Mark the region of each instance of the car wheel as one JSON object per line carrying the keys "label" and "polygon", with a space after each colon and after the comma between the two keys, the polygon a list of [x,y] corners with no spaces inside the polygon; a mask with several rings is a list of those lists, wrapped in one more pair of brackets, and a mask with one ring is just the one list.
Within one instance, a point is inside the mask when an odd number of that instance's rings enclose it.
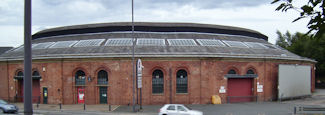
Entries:
{"label": "car wheel", "polygon": [[3,109],[0,108],[0,113],[4,113]]}

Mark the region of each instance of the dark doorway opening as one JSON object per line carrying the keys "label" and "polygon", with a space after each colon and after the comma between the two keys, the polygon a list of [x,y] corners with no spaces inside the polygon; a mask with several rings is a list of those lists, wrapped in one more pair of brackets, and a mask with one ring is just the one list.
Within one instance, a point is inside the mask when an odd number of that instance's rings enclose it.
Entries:
{"label": "dark doorway opening", "polygon": [[107,87],[99,87],[100,103],[101,104],[107,104]]}

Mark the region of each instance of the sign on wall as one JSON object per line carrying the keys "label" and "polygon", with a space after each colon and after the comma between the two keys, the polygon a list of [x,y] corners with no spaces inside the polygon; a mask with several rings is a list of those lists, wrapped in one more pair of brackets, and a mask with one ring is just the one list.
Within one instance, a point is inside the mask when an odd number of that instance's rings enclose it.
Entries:
{"label": "sign on wall", "polygon": [[221,86],[219,90],[219,93],[226,93],[225,87],[223,86]]}
{"label": "sign on wall", "polygon": [[142,69],[144,68],[142,64],[141,59],[138,59],[137,62],[137,80],[138,88],[142,88]]}
{"label": "sign on wall", "polygon": [[261,93],[262,91],[263,93],[263,85],[259,84],[259,82],[257,82],[257,92]]}

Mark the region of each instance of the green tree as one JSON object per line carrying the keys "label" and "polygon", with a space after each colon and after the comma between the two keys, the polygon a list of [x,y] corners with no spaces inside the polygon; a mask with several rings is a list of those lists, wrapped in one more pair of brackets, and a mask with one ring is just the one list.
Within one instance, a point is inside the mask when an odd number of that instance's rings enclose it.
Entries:
{"label": "green tree", "polygon": [[276,45],[277,45],[283,48],[287,48],[289,45],[290,43],[291,45],[291,38],[292,40],[291,36],[292,37],[290,33],[288,31],[284,34],[283,34],[279,31],[277,30],[276,34],[278,35],[278,40],[276,41]]}
{"label": "green tree", "polygon": [[325,4],[324,0],[308,0],[308,1],[305,5],[301,6],[298,7],[293,5],[292,2],[294,0],[275,0],[270,4],[272,4],[280,2],[282,3],[276,8],[276,11],[280,11],[285,12],[288,10],[295,10],[299,12],[300,12],[300,16],[294,20],[292,21],[294,22],[299,20],[303,18],[310,18],[310,20],[307,26],[309,30],[307,33],[308,34],[312,32],[313,31],[315,31],[315,37],[319,38],[323,37],[322,36],[325,32]]}
{"label": "green tree", "polygon": [[279,31],[277,31],[278,37],[277,42],[276,40],[276,45],[280,46],[286,49],[291,52],[303,57],[305,57],[313,59],[317,61],[316,66],[316,76],[319,77],[325,77],[325,34],[323,34],[320,38],[322,39],[318,39],[312,36],[297,32],[298,33],[292,34],[287,31],[285,34],[283,34]]}

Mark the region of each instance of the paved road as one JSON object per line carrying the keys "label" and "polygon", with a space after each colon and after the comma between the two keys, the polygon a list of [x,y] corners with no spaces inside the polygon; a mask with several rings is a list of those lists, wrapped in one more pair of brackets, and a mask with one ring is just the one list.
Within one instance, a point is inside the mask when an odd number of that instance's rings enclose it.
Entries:
{"label": "paved road", "polygon": [[[272,102],[264,102],[262,103],[244,103],[232,104],[212,105],[188,105],[189,107],[193,109],[202,111],[205,115],[291,115],[293,112],[293,106],[295,105],[282,103]],[[157,115],[159,108],[163,106],[161,105],[157,105],[153,106],[145,106],[143,107],[143,111],[137,112],[141,114],[153,115]],[[132,113],[132,107],[130,106],[121,106],[112,113]]]}
{"label": "paved road", "polygon": [[[254,103],[256,102],[246,103],[225,104],[217,105],[188,105],[193,109],[202,111],[206,115],[292,115],[293,111],[293,107],[296,105],[312,105],[325,106],[325,90],[316,90],[312,97],[288,101],[280,102],[262,102]],[[73,105],[72,108],[79,109],[81,110],[66,110],[62,111],[54,110],[34,110],[34,114],[49,115],[157,115],[159,109],[163,105],[158,105],[144,106],[142,111],[136,113],[132,112],[132,106],[120,106],[112,112],[104,111],[91,111],[90,108],[103,109],[108,108],[101,105],[86,106],[89,108],[88,111],[84,111],[77,105]],[[67,104],[65,108],[69,107]],[[23,114],[22,112],[18,114]]]}
{"label": "paved road", "polygon": [[[265,102],[261,103],[243,103],[233,104],[211,105],[188,105],[193,109],[202,111],[205,115],[292,115],[293,109],[293,105],[291,104],[272,102]],[[49,110],[51,111],[43,110],[36,110],[33,112],[37,115],[37,114],[42,115],[157,115],[159,108],[163,106],[161,105],[155,105],[151,106],[143,106],[143,110],[139,112],[135,113],[132,112],[132,106],[121,106],[114,111],[112,112],[100,112],[82,111],[84,110],[76,111],[62,111],[64,112]],[[24,113],[19,113],[19,115],[21,115]]]}

